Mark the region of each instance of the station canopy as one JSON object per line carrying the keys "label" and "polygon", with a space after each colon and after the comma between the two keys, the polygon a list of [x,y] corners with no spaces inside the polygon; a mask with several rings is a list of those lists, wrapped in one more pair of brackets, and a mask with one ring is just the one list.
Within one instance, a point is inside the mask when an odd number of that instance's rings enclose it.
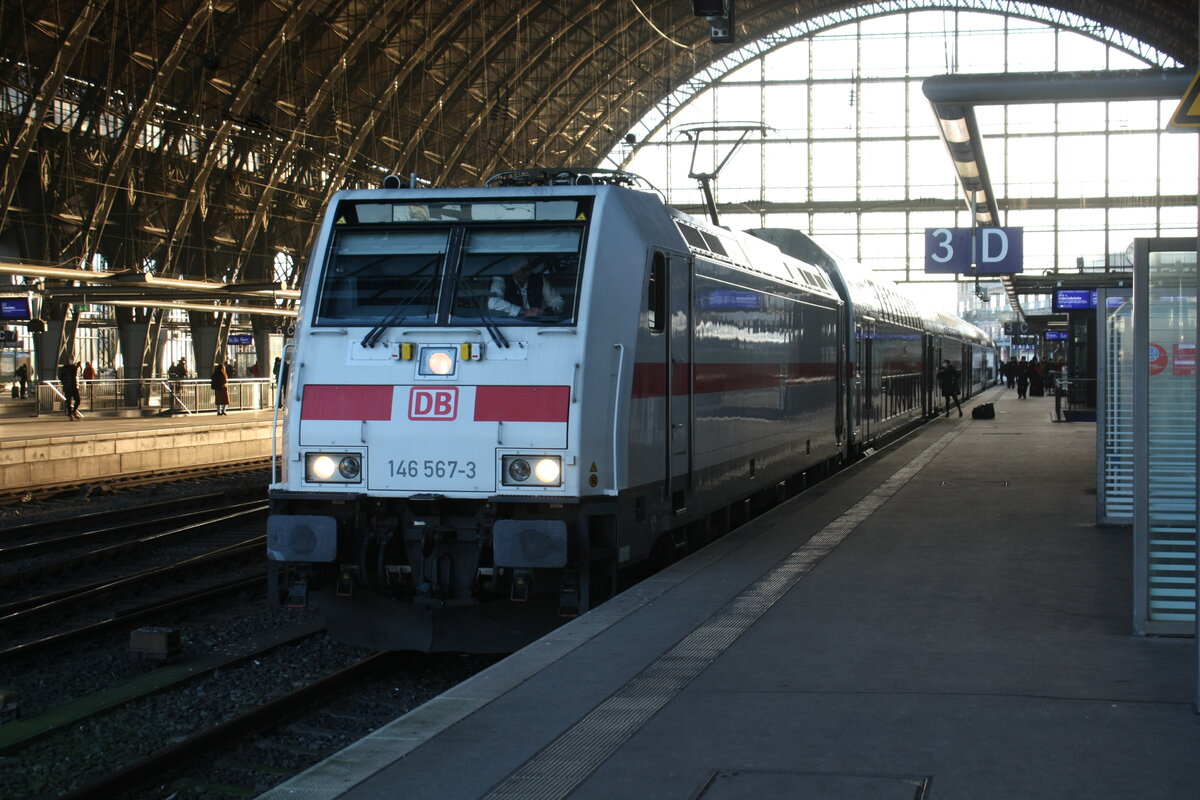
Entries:
{"label": "station canopy", "polygon": [[[295,286],[313,240],[320,210],[337,189],[378,186],[388,173],[437,186],[476,186],[495,172],[536,166],[595,167],[637,122],[675,88],[738,48],[809,17],[872,6],[879,14],[930,8],[1020,13],[1027,4],[992,0],[894,0],[872,4],[800,0],[735,0],[734,44],[711,42],[712,26],[685,0],[338,0],[125,0],[17,0],[5,3],[0,31],[0,263],[27,269],[87,269],[234,285]],[[1098,21],[1191,65],[1197,62],[1196,0],[1054,0],[1039,7]]]}

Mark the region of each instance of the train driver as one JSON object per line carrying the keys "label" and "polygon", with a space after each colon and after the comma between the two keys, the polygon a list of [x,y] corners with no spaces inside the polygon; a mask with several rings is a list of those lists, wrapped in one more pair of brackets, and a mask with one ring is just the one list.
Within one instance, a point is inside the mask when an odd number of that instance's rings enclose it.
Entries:
{"label": "train driver", "polygon": [[561,314],[565,302],[544,275],[533,275],[533,261],[525,256],[508,276],[497,276],[492,279],[488,302],[490,310],[512,317],[534,318],[550,314]]}

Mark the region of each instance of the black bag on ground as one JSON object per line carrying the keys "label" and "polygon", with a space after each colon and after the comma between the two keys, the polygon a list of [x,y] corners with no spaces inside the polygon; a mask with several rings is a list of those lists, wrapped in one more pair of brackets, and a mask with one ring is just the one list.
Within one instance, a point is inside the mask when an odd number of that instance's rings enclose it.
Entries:
{"label": "black bag on ground", "polygon": [[972,411],[972,419],[995,419],[995,409],[993,403],[983,403],[974,407]]}

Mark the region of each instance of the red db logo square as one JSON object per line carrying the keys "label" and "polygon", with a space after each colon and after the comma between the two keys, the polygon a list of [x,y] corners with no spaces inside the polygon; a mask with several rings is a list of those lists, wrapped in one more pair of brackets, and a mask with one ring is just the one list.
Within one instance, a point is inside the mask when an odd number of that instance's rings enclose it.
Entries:
{"label": "red db logo square", "polygon": [[453,420],[457,417],[458,394],[458,387],[440,388],[435,389],[413,387],[410,392],[409,411],[409,420]]}

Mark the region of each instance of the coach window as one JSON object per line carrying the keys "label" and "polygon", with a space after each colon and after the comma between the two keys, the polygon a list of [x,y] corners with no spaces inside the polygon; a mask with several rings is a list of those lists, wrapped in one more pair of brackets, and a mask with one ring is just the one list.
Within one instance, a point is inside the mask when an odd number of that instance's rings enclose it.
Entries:
{"label": "coach window", "polygon": [[664,325],[666,317],[665,302],[666,260],[663,253],[654,253],[647,286],[647,328],[654,333],[661,333],[664,329]]}

